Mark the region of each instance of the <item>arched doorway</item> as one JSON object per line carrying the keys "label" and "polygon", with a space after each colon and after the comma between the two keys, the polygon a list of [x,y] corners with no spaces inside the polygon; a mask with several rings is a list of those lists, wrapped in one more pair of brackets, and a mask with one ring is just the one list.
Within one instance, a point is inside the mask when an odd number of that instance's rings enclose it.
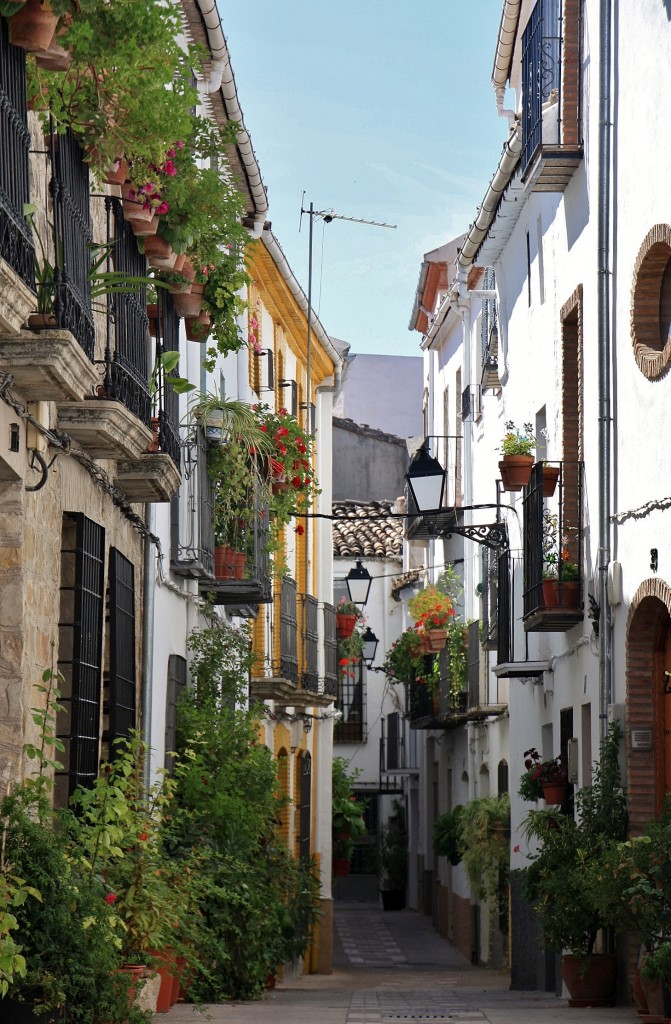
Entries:
{"label": "arched doorway", "polygon": [[660,813],[667,792],[671,792],[671,674],[671,643],[671,588],[663,580],[653,579],[641,584],[631,604],[627,627],[626,670],[627,676],[626,722],[627,782],[630,828],[632,835],[642,834],[648,820]]}

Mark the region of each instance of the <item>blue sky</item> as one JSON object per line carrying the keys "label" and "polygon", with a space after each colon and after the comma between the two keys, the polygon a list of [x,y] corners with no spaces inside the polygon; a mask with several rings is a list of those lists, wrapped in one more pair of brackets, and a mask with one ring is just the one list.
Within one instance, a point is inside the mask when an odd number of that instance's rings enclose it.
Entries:
{"label": "blue sky", "polygon": [[313,255],[313,302],[327,331],[363,353],[418,354],[419,334],[407,331],[422,255],[468,228],[498,161],[507,130],[507,119],[497,117],[491,72],[501,9],[501,0],[336,0],[314,4],[303,0],[257,0],[252,4],[218,2],[237,84],[239,99],[268,192],[273,229],[300,283],[307,293],[308,235],[306,218],[298,234],[302,190],[306,203],[347,216],[398,224],[396,231],[334,220],[330,225],[315,224]]}

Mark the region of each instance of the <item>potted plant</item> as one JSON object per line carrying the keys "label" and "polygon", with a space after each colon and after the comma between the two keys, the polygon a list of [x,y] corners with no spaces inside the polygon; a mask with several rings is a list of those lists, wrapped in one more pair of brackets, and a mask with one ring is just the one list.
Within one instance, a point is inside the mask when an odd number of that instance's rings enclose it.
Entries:
{"label": "potted plant", "polygon": [[448,634],[448,627],[455,615],[451,600],[446,594],[433,585],[425,588],[412,598],[408,604],[409,611],[415,620],[415,625],[420,635],[424,635],[429,639],[428,650],[438,652],[443,649],[447,642]]}
{"label": "potted plant", "polygon": [[423,656],[420,649],[420,637],[415,627],[409,627],[393,643],[386,655],[383,667],[386,674],[396,682],[405,683],[414,683],[418,672],[423,671]]}
{"label": "potted plant", "polygon": [[408,839],[405,824],[405,813],[401,802],[395,799],[393,813],[386,824],[381,827],[378,838],[380,871],[380,891],[384,910],[388,911],[404,909],[406,900],[407,872],[407,847]]}
{"label": "potted plant", "polygon": [[506,432],[501,444],[502,459],[499,464],[504,490],[511,491],[519,491],[528,484],[534,460],[532,453],[535,449],[537,443],[530,423],[525,423],[521,433],[512,420],[505,423]]}
{"label": "potted plant", "polygon": [[545,608],[580,608],[580,572],[578,563],[572,560],[567,537],[563,538],[562,547],[559,546],[558,533],[558,517],[546,509],[543,518],[543,578],[542,582],[543,604]]}
{"label": "potted plant", "polygon": [[343,596],[336,607],[336,624],[338,639],[343,640],[351,636],[354,631],[358,621],[362,618],[361,608],[354,602],[347,599]]}
{"label": "potted plant", "polygon": [[563,804],[565,800],[568,777],[567,769],[562,755],[543,761],[536,748],[531,748],[524,752],[525,773],[521,774],[518,792],[523,799],[531,802],[543,798],[547,804]]}
{"label": "potted plant", "polygon": [[502,890],[506,890],[510,840],[510,806],[508,794],[479,797],[465,805],[459,819],[461,855],[471,887],[477,898],[490,901],[499,899]]}
{"label": "potted plant", "polygon": [[353,839],[366,835],[367,831],[364,818],[365,807],[356,797],[353,790],[353,784],[361,770],[348,771],[348,763],[345,758],[338,757],[333,759],[332,772],[332,842],[333,874],[342,877],[348,875],[353,849]]}
{"label": "potted plant", "polygon": [[602,931],[617,924],[618,913],[604,896],[604,886],[598,882],[604,873],[603,866],[627,837],[626,799],[621,786],[618,758],[619,745],[622,735],[617,723],[612,723],[601,746],[599,762],[594,767],[592,784],[579,790],[575,796],[576,820],[555,808],[529,811],[524,822],[523,834],[538,844],[536,852],[529,855],[530,865],[525,871],[524,892],[533,904],[542,928],[544,949],[562,952],[562,975],[571,993],[570,1005],[609,1005],[615,1000],[616,962],[614,955],[594,953],[597,936]]}

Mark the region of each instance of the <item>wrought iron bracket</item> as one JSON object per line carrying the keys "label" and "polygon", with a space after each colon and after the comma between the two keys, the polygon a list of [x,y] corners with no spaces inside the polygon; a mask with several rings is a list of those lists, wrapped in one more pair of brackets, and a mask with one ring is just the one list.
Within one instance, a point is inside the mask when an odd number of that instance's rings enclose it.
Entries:
{"label": "wrought iron bracket", "polygon": [[[508,549],[508,537],[506,525],[502,523],[492,523],[494,524],[468,525],[450,524],[449,526],[437,527],[435,534],[436,537],[448,538],[455,534],[459,535],[497,551],[503,551]],[[423,517],[426,522],[428,517],[424,513]]]}

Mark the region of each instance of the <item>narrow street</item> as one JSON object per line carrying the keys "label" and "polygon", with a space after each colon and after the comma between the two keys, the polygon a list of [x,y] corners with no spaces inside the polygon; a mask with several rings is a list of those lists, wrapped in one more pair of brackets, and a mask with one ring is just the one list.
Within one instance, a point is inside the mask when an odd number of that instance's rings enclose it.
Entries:
{"label": "narrow street", "polygon": [[567,1001],[542,992],[509,992],[507,974],[473,967],[446,941],[433,931],[429,918],[412,911],[384,912],[367,904],[340,904],[336,906],[334,946],[334,973],[329,976],[303,976],[284,979],[263,1001],[205,1006],[203,1015],[191,1005],[176,1005],[168,1014],[156,1015],[155,1022],[162,1020],[167,1024],[193,1024],[204,1019],[219,1024],[363,1024],[384,1024],[396,1021],[429,1021],[456,1024],[551,1024],[565,1021],[569,1024],[634,1024],[638,1019],[633,1007],[579,1010],[568,1007]]}

